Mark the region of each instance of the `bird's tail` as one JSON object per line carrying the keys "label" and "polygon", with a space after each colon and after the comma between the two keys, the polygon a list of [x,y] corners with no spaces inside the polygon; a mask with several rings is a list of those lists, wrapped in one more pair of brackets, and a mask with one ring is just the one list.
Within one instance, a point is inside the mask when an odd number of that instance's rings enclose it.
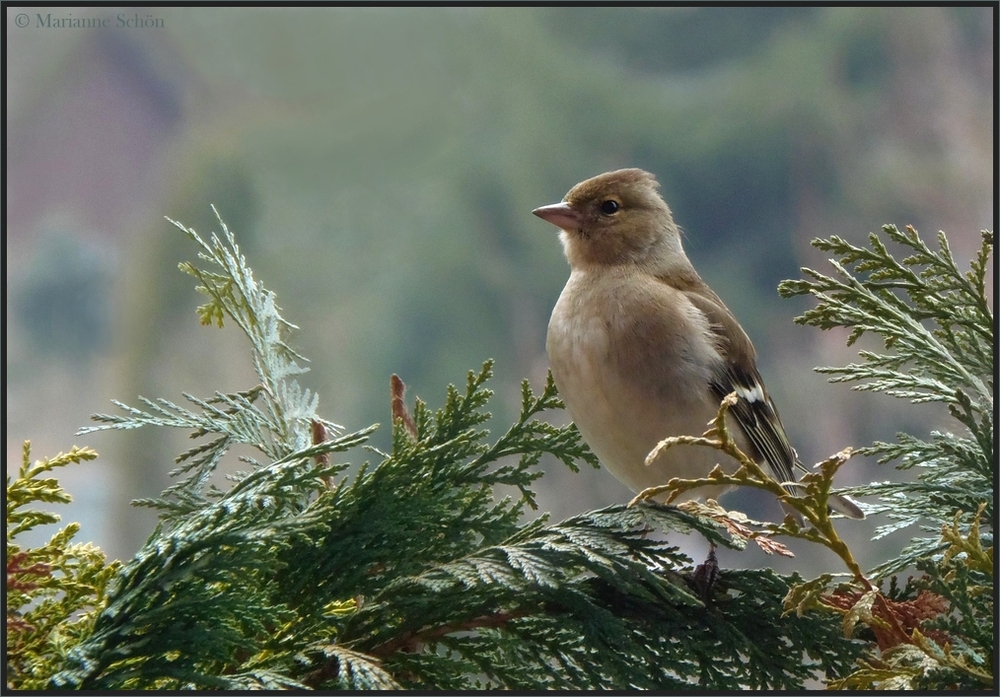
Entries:
{"label": "bird's tail", "polygon": [[[865,514],[857,504],[847,496],[833,494],[829,497],[828,506],[830,511],[839,513],[851,519],[865,519]],[[804,522],[801,516],[797,511],[790,507],[782,505],[783,510],[791,515],[802,525]],[[793,485],[791,487],[787,482],[784,487],[788,490],[799,483],[789,483]]]}
{"label": "bird's tail", "polygon": [[838,512],[849,518],[856,519],[865,519],[865,514],[857,504],[851,499],[844,495],[834,495],[830,496],[828,504],[831,510]]}

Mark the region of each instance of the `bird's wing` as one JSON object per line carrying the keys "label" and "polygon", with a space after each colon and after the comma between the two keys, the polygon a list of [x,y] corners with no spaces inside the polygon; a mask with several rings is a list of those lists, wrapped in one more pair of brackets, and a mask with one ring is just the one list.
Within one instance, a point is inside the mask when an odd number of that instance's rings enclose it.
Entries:
{"label": "bird's wing", "polygon": [[730,408],[730,412],[746,436],[751,450],[748,454],[759,463],[767,463],[774,477],[783,482],[796,481],[793,468],[797,463],[797,458],[778,417],[774,403],[766,392],[757,370],[746,371],[730,362],[711,384],[711,389],[720,400],[734,391],[738,397],[736,404]]}
{"label": "bird's wing", "polygon": [[797,456],[787,437],[774,404],[765,387],[756,365],[754,348],[742,328],[715,293],[705,287],[701,292],[688,294],[688,299],[706,315],[722,351],[727,358],[726,362],[720,365],[711,383],[711,390],[720,400],[734,391],[739,399],[729,412],[746,436],[751,452],[747,452],[756,462],[768,465],[774,477],[783,482],[795,481],[793,470],[798,464]]}
{"label": "bird's wing", "polygon": [[[797,481],[793,470],[808,471],[801,463],[784,430],[776,408],[764,385],[756,365],[755,350],[746,334],[718,296],[693,273],[686,277],[659,280],[685,293],[686,298],[706,316],[721,354],[727,358],[719,366],[709,384],[713,394],[720,400],[734,391],[739,399],[729,412],[746,437],[750,457],[756,462],[768,466],[773,476],[784,483]],[[834,495],[829,498],[830,507],[850,518],[863,519],[866,514],[848,496]]]}
{"label": "bird's wing", "polygon": [[[774,404],[767,394],[756,367],[749,371],[740,370],[738,366],[729,364],[721,374],[721,378],[712,382],[711,387],[720,400],[733,391],[740,397],[730,411],[745,434],[749,443],[751,452],[747,453],[757,463],[765,462],[770,468],[773,476],[783,482],[797,482],[793,469],[803,472],[809,471],[799,460],[786,435]],[[862,519],[866,517],[864,511],[849,496],[832,494],[828,500],[829,508],[853,519]],[[802,524],[799,514],[786,507],[786,511],[791,512]],[[791,486],[785,486],[786,491],[794,493]]]}

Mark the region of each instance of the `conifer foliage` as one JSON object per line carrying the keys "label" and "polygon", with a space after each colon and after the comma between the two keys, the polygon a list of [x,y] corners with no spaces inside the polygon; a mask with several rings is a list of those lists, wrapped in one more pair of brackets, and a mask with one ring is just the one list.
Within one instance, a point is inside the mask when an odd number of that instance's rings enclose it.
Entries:
{"label": "conifer foliage", "polygon": [[[945,403],[957,427],[954,431],[934,431],[928,440],[900,432],[895,443],[876,442],[860,452],[877,457],[880,464],[895,462],[898,470],[917,469],[916,481],[888,481],[852,488],[850,492],[876,501],[865,506],[869,513],[883,514],[891,521],[877,529],[875,539],[917,525],[923,534],[914,538],[897,555],[880,564],[850,587],[824,597],[825,604],[844,610],[847,630],[859,623],[872,630],[877,648],[868,651],[850,677],[832,686],[851,689],[923,689],[996,690],[994,551],[996,454],[993,416],[995,380],[994,317],[985,287],[994,245],[993,231],[982,231],[982,245],[965,273],[959,269],[943,232],[938,234],[938,250],[931,249],[914,228],[885,225],[882,233],[907,253],[898,261],[877,234],[869,235],[869,247],[857,247],[838,237],[814,240],[815,247],[835,254],[833,277],[805,268],[810,280],[784,282],[778,289],[783,295],[812,294],[819,304],[796,321],[822,328],[851,327],[849,346],[867,331],[882,338],[885,351],[859,350],[862,363],[819,369],[837,382],[854,382],[856,390],[880,392],[915,403]],[[900,583],[899,576],[916,568],[922,575]]]}
{"label": "conifer foliage", "polygon": [[[222,235],[207,239],[175,222],[200,248],[201,265],[182,264],[209,300],[197,310],[204,324],[234,323],[246,334],[259,383],[244,391],[174,401],[139,398],[139,407],[116,402],[120,415],[95,415],[93,430],[169,427],[185,429],[196,443],[176,458],[175,481],[159,498],[135,502],[159,510],[161,523],[133,559],[109,564],[91,548],[67,547],[73,527],[40,550],[20,549],[12,538],[27,526],[54,521],[27,505],[68,499],[52,480],[37,480],[40,472],[95,455],[83,450],[30,466],[27,451],[18,478],[8,481],[8,687],[111,689],[659,689],[680,690],[803,689],[811,679],[836,688],[988,688],[993,682],[993,531],[992,314],[985,298],[985,273],[993,244],[989,232],[969,274],[959,272],[941,235],[939,252],[928,249],[912,229],[884,228],[890,238],[914,251],[898,263],[876,235],[865,249],[835,238],[814,243],[838,256],[833,277],[805,269],[811,280],[783,283],[783,294],[813,294],[819,304],[799,320],[821,327],[843,326],[884,336],[887,353],[862,352],[862,364],[826,370],[841,379],[917,402],[945,402],[963,431],[874,444],[866,452],[921,472],[914,483],[885,482],[852,489],[870,513],[888,515],[879,536],[916,524],[924,531],[894,558],[864,573],[840,537],[827,508],[833,474],[853,453],[849,448],[825,461],[791,493],[737,449],[726,429],[727,399],[703,437],[665,440],[658,448],[684,442],[724,450],[743,465],[734,474],[716,470],[700,480],[674,480],[648,495],[722,483],[768,489],[798,513],[779,523],[757,523],[712,503],[663,506],[638,497],[628,505],[587,512],[557,523],[528,516],[543,456],[571,468],[598,463],[573,426],[556,427],[540,417],[561,406],[551,375],[538,394],[524,381],[518,420],[498,437],[488,430],[491,362],[468,374],[464,387],[449,386],[437,410],[418,398],[409,410],[400,378],[391,380],[392,448],[387,454],[365,443],[376,425],[350,434],[317,414],[318,397],[297,383],[305,360],[287,342],[293,326],[281,317],[273,293],[260,286],[221,218]],[[782,535],[827,546],[845,562],[850,579],[783,577],[769,570],[726,571],[697,565],[670,543],[679,534],[699,534],[713,544],[740,548],[752,539],[768,552],[787,553]],[[257,453],[221,487],[217,471],[236,445]],[[901,583],[901,572],[916,570],[922,575]],[[56,605],[60,583],[68,601]]]}
{"label": "conifer foliage", "polygon": [[34,548],[24,545],[20,537],[39,526],[56,523],[61,519],[57,514],[34,507],[40,505],[70,502],[72,497],[52,478],[42,478],[44,474],[60,467],[94,460],[98,454],[90,448],[72,448],[69,452],[31,463],[30,443],[24,443],[21,465],[15,478],[7,477],[5,502],[6,526],[5,546],[6,560],[5,628],[6,632],[6,686],[10,689],[38,690],[46,687],[51,676],[62,667],[64,650],[77,644],[90,633],[97,613],[103,603],[106,586],[121,568],[118,562],[107,562],[103,553],[92,544],[73,542],[80,523],[71,523],[58,531],[43,545]]}
{"label": "conifer foliage", "polygon": [[[524,382],[520,418],[500,437],[487,431],[490,363],[469,374],[464,388],[449,387],[442,406],[434,411],[418,398],[411,413],[402,403],[402,383],[394,379],[392,452],[362,446],[373,427],[349,434],[316,415],[317,398],[296,382],[302,360],[285,342],[292,326],[281,318],[273,296],[255,280],[226,225],[221,238],[205,239],[178,224],[200,248],[205,268],[183,264],[210,300],[198,310],[206,325],[234,321],[247,336],[260,384],[243,392],[200,398],[185,394],[186,405],[142,398],[140,408],[117,403],[124,415],[97,415],[94,430],[168,426],[187,429],[199,443],[177,457],[176,482],[158,499],[137,502],[160,510],[161,523],[143,548],[116,574],[91,632],[72,649],[50,685],[86,689],[407,688],[434,689],[505,688],[801,688],[809,678],[830,679],[848,674],[860,644],[844,638],[836,618],[824,614],[784,615],[780,601],[795,581],[764,571],[725,572],[710,589],[692,583],[693,563],[660,533],[700,533],[716,544],[741,545],[706,519],[660,505],[616,506],[553,523],[544,517],[528,520],[540,458],[547,454],[571,468],[598,464],[573,426],[555,427],[538,416],[560,405],[551,377],[537,394]],[[260,454],[223,489],[210,483],[213,473],[234,444],[249,445]],[[375,459],[349,474],[346,453]]]}

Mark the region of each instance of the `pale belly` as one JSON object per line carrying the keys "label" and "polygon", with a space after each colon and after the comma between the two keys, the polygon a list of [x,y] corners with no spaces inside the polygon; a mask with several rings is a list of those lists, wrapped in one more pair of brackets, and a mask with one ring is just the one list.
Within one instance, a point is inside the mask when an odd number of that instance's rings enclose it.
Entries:
{"label": "pale belly", "polygon": [[[554,378],[567,410],[589,446],[612,474],[634,491],[666,483],[672,477],[693,478],[705,476],[720,462],[726,470],[735,470],[735,462],[717,450],[701,446],[675,446],[665,451],[650,465],[645,464],[646,455],[665,437],[677,435],[701,436],[717,412],[718,405],[704,390],[704,382],[693,383],[690,371],[662,363],[684,360],[650,346],[648,360],[656,364],[648,379],[622,375],[616,370],[615,342],[608,336],[616,327],[605,318],[568,322],[560,320],[562,308],[557,304],[549,328],[547,347]],[[675,502],[693,498],[715,498],[725,491],[725,487],[706,487],[679,498]]]}

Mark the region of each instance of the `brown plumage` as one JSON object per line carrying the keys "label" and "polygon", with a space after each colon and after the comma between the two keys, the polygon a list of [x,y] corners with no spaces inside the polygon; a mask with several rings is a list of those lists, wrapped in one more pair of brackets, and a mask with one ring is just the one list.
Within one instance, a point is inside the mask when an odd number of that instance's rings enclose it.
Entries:
{"label": "brown plumage", "polygon": [[[665,451],[648,467],[644,458],[662,438],[675,435],[700,435],[717,412],[722,398],[734,390],[740,399],[730,412],[730,426],[740,447],[781,481],[794,482],[793,467],[800,467],[758,371],[753,344],[726,306],[698,275],[683,251],[680,232],[652,174],[638,169],[623,169],[599,175],[574,186],[560,203],[536,209],[533,213],[562,229],[560,236],[572,272],[550,318],[546,345],[554,378],[567,409],[591,448],[614,475],[635,491],[667,482],[672,477],[692,478],[706,475],[717,462],[734,471],[736,463],[717,451],[697,446],[679,446]],[[830,504],[850,517],[864,517],[854,502],[839,498]],[[721,489],[692,492],[691,496],[718,496]]]}

